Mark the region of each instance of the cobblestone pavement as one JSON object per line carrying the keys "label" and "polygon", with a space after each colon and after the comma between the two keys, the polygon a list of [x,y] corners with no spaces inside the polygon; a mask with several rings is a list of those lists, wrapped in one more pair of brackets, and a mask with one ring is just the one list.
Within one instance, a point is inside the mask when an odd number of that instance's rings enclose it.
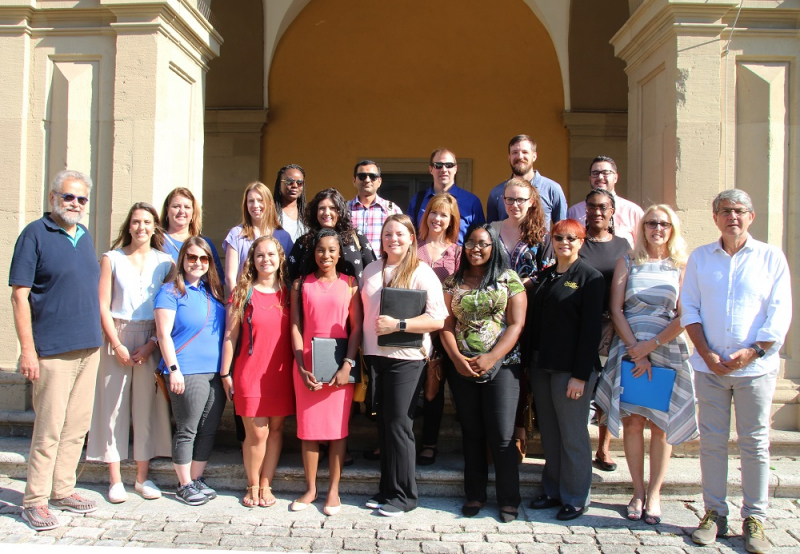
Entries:
{"label": "cobblestone pavement", "polygon": [[[20,548],[29,545],[53,545],[133,547],[311,552],[411,552],[429,554],[534,554],[579,554],[588,553],[621,554],[675,553],[698,550],[689,537],[702,514],[701,496],[668,497],[662,502],[663,520],[657,527],[625,520],[622,514],[630,496],[610,495],[596,496],[588,513],[575,521],[562,523],[555,519],[555,510],[536,511],[524,508],[530,499],[526,499],[518,521],[507,524],[498,522],[496,504],[487,504],[478,517],[467,519],[460,515],[461,498],[422,498],[421,507],[399,518],[386,518],[363,506],[366,496],[342,496],[343,510],[334,517],[322,515],[323,498],[303,512],[292,513],[287,508],[295,495],[278,494],[278,503],[274,507],[249,509],[239,505],[241,494],[225,491],[205,506],[191,507],[178,502],[171,493],[156,501],[145,501],[130,489],[128,502],[111,506],[104,498],[105,487],[79,487],[101,503],[98,512],[84,516],[58,512],[62,527],[39,534],[29,529],[19,516],[24,480],[0,478],[0,540],[6,552],[11,543]],[[800,500],[773,499],[766,528],[775,553],[800,551]],[[741,536],[741,518],[731,516],[730,534],[703,552],[744,552]],[[738,507],[742,499],[734,498],[731,502]]]}

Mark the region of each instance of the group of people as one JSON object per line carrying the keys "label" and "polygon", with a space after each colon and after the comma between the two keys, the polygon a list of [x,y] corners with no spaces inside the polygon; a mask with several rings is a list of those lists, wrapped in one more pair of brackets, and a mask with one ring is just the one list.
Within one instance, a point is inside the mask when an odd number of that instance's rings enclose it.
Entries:
{"label": "group of people", "polygon": [[[390,518],[418,507],[415,467],[434,463],[447,382],[463,429],[465,517],[477,516],[487,500],[489,456],[494,464],[500,521],[514,521],[520,502],[518,462],[525,438],[524,414],[532,400],[544,451],[543,494],[529,503],[532,509],[558,508],[557,519],[574,520],[589,507],[592,467],[614,470],[607,443],[621,429],[634,492],[626,517],[655,524],[661,521],[660,492],[672,447],[699,433],[706,515],[692,538],[706,545],[726,530],[726,461],[731,399],[735,398],[742,459],[746,545],[751,552],[765,551],[770,404],[791,312],[789,276],[784,253],[752,238],[746,231],[755,216],[750,198],[738,188],[721,192],[712,208],[722,238],[687,257],[679,219],[671,207],[661,204],[642,209],[616,194],[617,168],[611,157],[597,157],[590,166],[591,193],[568,212],[561,186],[535,172],[536,142],[521,134],[509,142],[510,177],[490,192],[487,223],[479,197],[455,185],[458,162],[452,151],[438,148],[429,156],[433,186],[413,196],[407,214],[378,195],[382,176],[377,163],[364,159],[353,168],[356,197],[348,203],[337,189],[323,189],[306,203],[304,169],[294,164],[279,169],[273,192],[258,181],[245,187],[241,222],[224,238],[224,267],[211,240],[201,235],[201,209],[191,191],[179,187],[168,194],[160,215],[150,203],[134,203],[110,251],[97,263],[90,236],[79,222],[91,192],[91,179],[76,171],[61,171],[50,186],[51,211],[24,229],[16,244],[9,280],[21,352],[19,370],[32,381],[36,414],[22,518],[39,531],[59,525],[49,507],[83,513],[96,509],[95,503],[74,491],[75,469],[88,430],[87,459],[108,463],[111,503],[128,498],[120,473],[132,428],[137,492],[147,499],[162,495],[147,473],[151,458],[171,456],[178,481],[177,499],[192,505],[203,505],[217,495],[203,477],[226,400],[234,401],[248,483],[242,503],[249,508],[276,504],[271,488],[280,455],[285,417],[296,415],[307,489],[289,508],[304,511],[318,496],[316,477],[322,444],[326,445],[331,475],[323,510],[329,517],[341,510],[340,482],[355,391],[368,382],[368,400],[377,417],[381,477],[378,491],[365,505]],[[654,368],[666,368],[676,375],[667,411],[621,400],[623,372],[650,381]],[[402,317],[383,309],[398,289],[421,299],[419,312]],[[603,429],[594,462],[587,425],[593,396]],[[423,437],[417,450],[411,424],[423,386],[425,390]],[[333,341],[337,353],[334,371],[322,380],[320,351]],[[643,431],[650,424],[650,477],[645,488]],[[685,327],[695,347],[691,360],[682,333]]]}

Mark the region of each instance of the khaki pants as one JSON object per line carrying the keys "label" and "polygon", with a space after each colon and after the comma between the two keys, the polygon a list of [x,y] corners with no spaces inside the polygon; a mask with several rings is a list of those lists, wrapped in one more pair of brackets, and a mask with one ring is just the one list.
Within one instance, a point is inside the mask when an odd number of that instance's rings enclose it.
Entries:
{"label": "khaki pants", "polygon": [[68,352],[56,356],[39,358],[39,379],[33,383],[33,404],[36,415],[29,457],[26,488],[23,500],[24,507],[38,506],[46,503],[48,498],[59,499],[72,495],[76,479],[76,470],[91,419],[99,357],[99,347]]}

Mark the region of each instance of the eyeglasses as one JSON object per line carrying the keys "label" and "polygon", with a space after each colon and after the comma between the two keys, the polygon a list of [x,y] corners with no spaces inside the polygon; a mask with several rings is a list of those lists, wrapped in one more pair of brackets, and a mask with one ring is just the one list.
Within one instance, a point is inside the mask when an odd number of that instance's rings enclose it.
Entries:
{"label": "eyeglasses", "polygon": [[55,193],[62,198],[65,203],[71,203],[77,199],[78,203],[82,206],[87,205],[89,198],[82,196],[77,196],[73,194],[68,194],[70,193],[65,194]]}
{"label": "eyeglasses", "polygon": [[286,184],[288,188],[289,187],[295,184],[299,187],[303,187],[305,183],[304,179],[285,178],[280,182]]}
{"label": "eyeglasses", "polygon": [[368,178],[373,182],[374,182],[381,177],[379,174],[373,173],[360,172],[356,175],[359,180],[366,182]]}
{"label": "eyeglasses", "polygon": [[752,211],[746,208],[724,208],[717,211],[717,213],[725,217],[729,217],[733,214],[736,214],[739,218]]}
{"label": "eyeglasses", "polygon": [[195,254],[191,254],[187,253],[186,255],[186,259],[188,262],[193,264],[198,262],[198,259],[201,264],[208,265],[209,263],[209,257],[206,255],[201,255],[199,256]]}
{"label": "eyeglasses", "polygon": [[604,214],[612,208],[608,205],[602,204],[594,204],[586,203],[586,212],[589,213],[596,211],[599,211]]}
{"label": "eyeglasses", "polygon": [[672,227],[672,223],[665,221],[650,220],[643,223],[647,228],[652,230],[660,227],[664,229],[668,229]]}
{"label": "eyeglasses", "polygon": [[503,199],[505,204],[509,206],[511,206],[515,204],[520,205],[521,205],[531,199],[529,198],[521,198],[505,197],[504,195]]}
{"label": "eyeglasses", "polygon": [[597,171],[599,170],[595,170],[590,172],[591,177],[596,178],[602,175],[607,177],[611,175],[616,174],[616,172],[612,170],[605,170]]}
{"label": "eyeglasses", "polygon": [[492,246],[492,243],[480,242],[468,241],[463,245],[467,250],[471,250],[477,247],[482,250],[484,250]]}
{"label": "eyeglasses", "polygon": [[455,167],[457,163],[451,162],[432,162],[432,164],[431,164],[434,168],[438,170],[444,168],[451,169]]}
{"label": "eyeglasses", "polygon": [[567,235],[554,234],[553,237],[554,242],[558,243],[559,242],[568,242],[570,243],[578,241],[579,239],[577,236]]}

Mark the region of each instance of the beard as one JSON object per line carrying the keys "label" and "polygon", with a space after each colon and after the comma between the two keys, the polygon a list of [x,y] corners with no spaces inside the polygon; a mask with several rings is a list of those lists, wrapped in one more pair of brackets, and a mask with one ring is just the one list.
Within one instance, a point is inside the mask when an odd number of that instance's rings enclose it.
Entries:
{"label": "beard", "polygon": [[519,177],[523,176],[529,172],[532,168],[533,164],[532,162],[526,164],[525,162],[519,162],[511,166],[513,174]]}
{"label": "beard", "polygon": [[77,211],[73,211],[63,206],[53,206],[53,212],[68,225],[75,225],[80,222],[84,214],[83,210]]}

